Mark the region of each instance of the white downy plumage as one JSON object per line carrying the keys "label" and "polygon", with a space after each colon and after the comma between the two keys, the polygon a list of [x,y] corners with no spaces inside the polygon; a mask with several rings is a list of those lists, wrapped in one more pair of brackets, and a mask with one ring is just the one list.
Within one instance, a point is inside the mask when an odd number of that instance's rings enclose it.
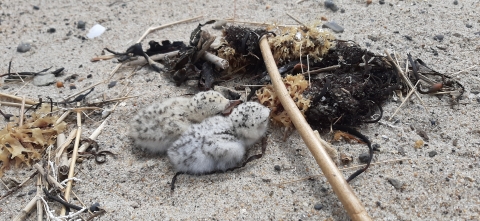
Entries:
{"label": "white downy plumage", "polygon": [[191,125],[202,121],[207,118],[221,113],[226,114],[230,113],[233,107],[242,102],[238,100],[229,100],[216,91],[207,91],[196,94],[191,98],[178,97],[168,99],[161,103],[154,104],[140,111],[133,119],[130,125],[129,135],[133,140],[136,145],[154,153],[165,153],[174,141]]}
{"label": "white downy plumage", "polygon": [[181,172],[189,174],[204,174],[216,171],[223,171],[240,165],[246,154],[246,148],[259,140],[266,132],[268,126],[270,110],[259,103],[253,102],[248,102],[239,105],[228,117],[216,116],[206,119],[202,123],[193,125],[187,130],[182,135],[169,149],[167,153],[169,158],[177,172]]}

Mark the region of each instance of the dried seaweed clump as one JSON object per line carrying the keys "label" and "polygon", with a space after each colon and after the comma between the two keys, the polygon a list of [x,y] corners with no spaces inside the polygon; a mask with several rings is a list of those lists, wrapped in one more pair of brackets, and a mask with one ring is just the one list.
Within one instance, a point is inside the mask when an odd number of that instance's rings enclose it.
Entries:
{"label": "dried seaweed clump", "polygon": [[260,60],[262,56],[260,50],[258,42],[260,36],[268,32],[266,29],[252,29],[247,27],[237,26],[229,26],[224,29],[223,34],[224,37],[220,40],[223,45],[217,50],[217,55],[222,58],[227,59],[229,63],[229,67],[228,74],[240,68],[245,67],[250,65],[255,66]]}
{"label": "dried seaweed clump", "polygon": [[313,25],[308,27],[292,27],[280,29],[281,33],[274,37],[269,38],[269,43],[273,53],[274,59],[281,64],[300,59],[300,48],[302,58],[305,58],[307,55],[315,61],[320,61],[325,54],[328,53],[329,49],[333,47],[335,38],[332,34],[327,31],[320,29]]}
{"label": "dried seaweed clump", "polygon": [[56,139],[56,135],[64,131],[66,127],[66,123],[62,122],[58,124],[55,123],[59,116],[49,116],[46,114],[50,113],[50,105],[44,105],[35,112],[33,113],[31,117],[26,118],[24,123],[21,127],[12,122],[7,124],[0,132],[0,160],[2,164],[0,168],[0,177],[3,176],[3,172],[8,168],[13,161],[15,163],[15,167],[19,167],[23,163],[29,166],[35,160],[42,158],[42,152],[50,145],[54,144]]}
{"label": "dried seaweed clump", "polygon": [[[277,96],[272,85],[268,85],[255,92],[261,104],[265,105],[271,109],[271,116],[274,122],[278,123],[286,127],[293,127],[292,122]],[[290,95],[305,118],[305,113],[310,106],[310,99],[304,98],[303,93],[308,87],[308,81],[305,80],[303,75],[288,75],[282,79]]]}

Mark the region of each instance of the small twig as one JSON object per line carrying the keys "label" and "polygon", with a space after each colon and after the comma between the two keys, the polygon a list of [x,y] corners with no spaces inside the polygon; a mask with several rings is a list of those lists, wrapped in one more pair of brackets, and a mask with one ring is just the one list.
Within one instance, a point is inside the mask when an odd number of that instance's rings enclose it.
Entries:
{"label": "small twig", "polygon": [[[74,177],[76,158],[77,160],[79,144],[81,139],[82,126],[81,117],[82,116],[81,112],[77,112],[77,132],[75,141],[74,146],[73,153],[72,153],[70,166],[69,168],[68,179],[70,179]],[[64,197],[67,204],[70,199],[70,195],[73,183],[73,180],[69,180],[65,189]],[[65,215],[66,211],[66,207],[64,206],[61,211],[60,215]],[[81,105],[77,102],[77,106]]]}
{"label": "small twig", "polygon": [[454,73],[450,75],[450,77],[454,77],[459,74],[463,72],[465,72],[471,69],[476,67],[478,65],[474,65],[465,69]]}
{"label": "small twig", "polygon": [[21,183],[8,191],[7,193],[0,197],[0,201],[1,200],[5,198],[16,191],[22,187],[23,187],[24,184],[35,176],[38,172],[36,171],[33,173],[26,179]]}
{"label": "small twig", "polygon": [[317,74],[319,73],[332,71],[337,69],[340,68],[340,65],[333,65],[333,66],[322,68],[310,71],[310,74]]}
{"label": "small twig", "polygon": [[141,95],[135,95],[137,96],[132,96],[117,98],[107,100],[99,102],[94,103],[90,103],[90,105],[99,105],[110,102],[118,101],[122,101],[127,99],[139,97]]}
{"label": "small twig", "polygon": [[[0,101],[0,105],[14,107],[20,107],[23,105],[20,103],[8,102]],[[29,108],[33,106],[34,105],[25,104],[25,107]]]}
{"label": "small twig", "polygon": [[[388,60],[394,65],[396,69],[399,74],[407,84],[412,90],[415,89],[413,84],[412,83],[408,78],[403,72],[400,67],[398,63],[394,61],[387,50],[384,51],[387,56]],[[415,90],[414,91],[414,92],[416,96],[421,102],[427,112],[428,112],[428,108],[425,105],[422,99],[421,98],[419,93]]]}
{"label": "small twig", "polygon": [[24,97],[23,95],[22,100],[20,111],[19,123],[19,127],[23,126],[24,113],[25,107],[25,95]]}
{"label": "small twig", "polygon": [[[1,93],[0,91],[0,97],[4,97],[19,101],[21,102],[23,99],[24,98],[20,97],[4,93]],[[25,103],[31,105],[35,105],[37,102],[34,101],[29,99],[25,99]]]}
{"label": "small twig", "polygon": [[36,208],[38,198],[35,196],[21,211],[13,220],[14,221],[22,221],[26,220],[28,214],[35,208]]}
{"label": "small twig", "polygon": [[33,165],[38,172],[44,176],[48,176],[47,177],[48,182],[54,185],[55,185],[56,188],[58,188],[62,191],[65,189],[62,185],[55,180],[51,175],[47,175],[45,172],[45,171],[40,164],[37,163]]}
{"label": "small twig", "polygon": [[62,114],[56,121],[55,124],[59,124],[60,123],[73,111],[70,110],[68,110]]}
{"label": "small twig", "polygon": [[286,14],[298,23],[306,27],[306,25],[304,23],[294,16],[287,12],[286,13]]}
{"label": "small twig", "polygon": [[410,91],[407,95],[404,100],[401,104],[395,111],[394,114],[387,120],[389,121],[394,117],[404,104],[416,90],[416,86],[418,85],[419,81],[418,81],[414,88],[410,90]]}
{"label": "small twig", "polygon": [[[171,52],[162,54],[156,54],[149,57],[154,61],[158,61],[165,60],[168,58],[171,58],[177,56],[179,52],[180,51],[175,51]],[[148,63],[146,59],[144,57],[138,56],[136,60],[133,60],[123,63],[127,66],[131,66],[144,65]]]}
{"label": "small twig", "polygon": [[140,43],[148,34],[154,31],[161,29],[178,24],[195,20],[199,19],[203,17],[203,15],[202,15],[200,16],[199,16],[191,18],[178,21],[174,22],[159,26],[155,27],[151,27],[147,29],[141,37],[136,42],[136,43]]}
{"label": "small twig", "polygon": [[202,57],[204,59],[212,63],[217,67],[222,69],[225,70],[229,67],[229,65],[228,61],[213,54],[207,51],[205,51]]}
{"label": "small twig", "polygon": [[[321,174],[313,175],[299,179],[291,181],[284,182],[282,183],[274,184],[275,186],[279,186],[292,183],[298,182],[314,178],[325,175],[323,173]],[[386,163],[395,162],[406,160],[410,160],[412,158],[402,158],[400,159],[396,159],[384,161],[373,163],[370,164],[370,166]],[[362,164],[364,165],[360,165],[344,168],[338,169],[341,171],[342,171],[359,168],[366,166],[366,164]]]}
{"label": "small twig", "polygon": [[108,54],[110,55],[103,55],[92,58],[90,61],[93,62],[105,60],[109,60],[110,59],[115,58],[116,55],[112,54]]}
{"label": "small twig", "polygon": [[38,175],[37,178],[37,190],[36,194],[37,202],[37,220],[39,221],[43,221],[43,212],[42,201],[40,199],[41,195],[40,195],[42,191],[42,176]]}

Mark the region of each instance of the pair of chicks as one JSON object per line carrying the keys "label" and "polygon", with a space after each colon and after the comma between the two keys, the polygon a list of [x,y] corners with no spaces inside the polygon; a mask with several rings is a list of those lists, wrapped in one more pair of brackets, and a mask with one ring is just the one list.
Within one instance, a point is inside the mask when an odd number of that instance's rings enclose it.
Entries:
{"label": "pair of chicks", "polygon": [[[166,153],[177,172],[191,174],[205,174],[217,171],[225,171],[241,164],[245,157],[247,147],[257,142],[266,132],[268,126],[270,110],[259,103],[253,102],[242,103],[237,100],[228,100],[219,93],[214,91],[200,92],[191,98],[172,98],[158,104],[154,104],[139,112],[134,118],[131,124],[130,134],[136,145],[155,153]],[[223,114],[229,116],[219,116]]]}

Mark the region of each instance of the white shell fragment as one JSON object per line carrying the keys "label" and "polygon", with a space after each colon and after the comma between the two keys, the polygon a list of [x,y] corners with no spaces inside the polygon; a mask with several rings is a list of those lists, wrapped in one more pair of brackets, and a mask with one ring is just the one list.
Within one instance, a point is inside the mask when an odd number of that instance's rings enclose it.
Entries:
{"label": "white shell fragment", "polygon": [[87,35],[88,38],[92,39],[96,37],[98,37],[104,33],[106,29],[106,28],[99,24],[97,24],[93,26],[89,31]]}

